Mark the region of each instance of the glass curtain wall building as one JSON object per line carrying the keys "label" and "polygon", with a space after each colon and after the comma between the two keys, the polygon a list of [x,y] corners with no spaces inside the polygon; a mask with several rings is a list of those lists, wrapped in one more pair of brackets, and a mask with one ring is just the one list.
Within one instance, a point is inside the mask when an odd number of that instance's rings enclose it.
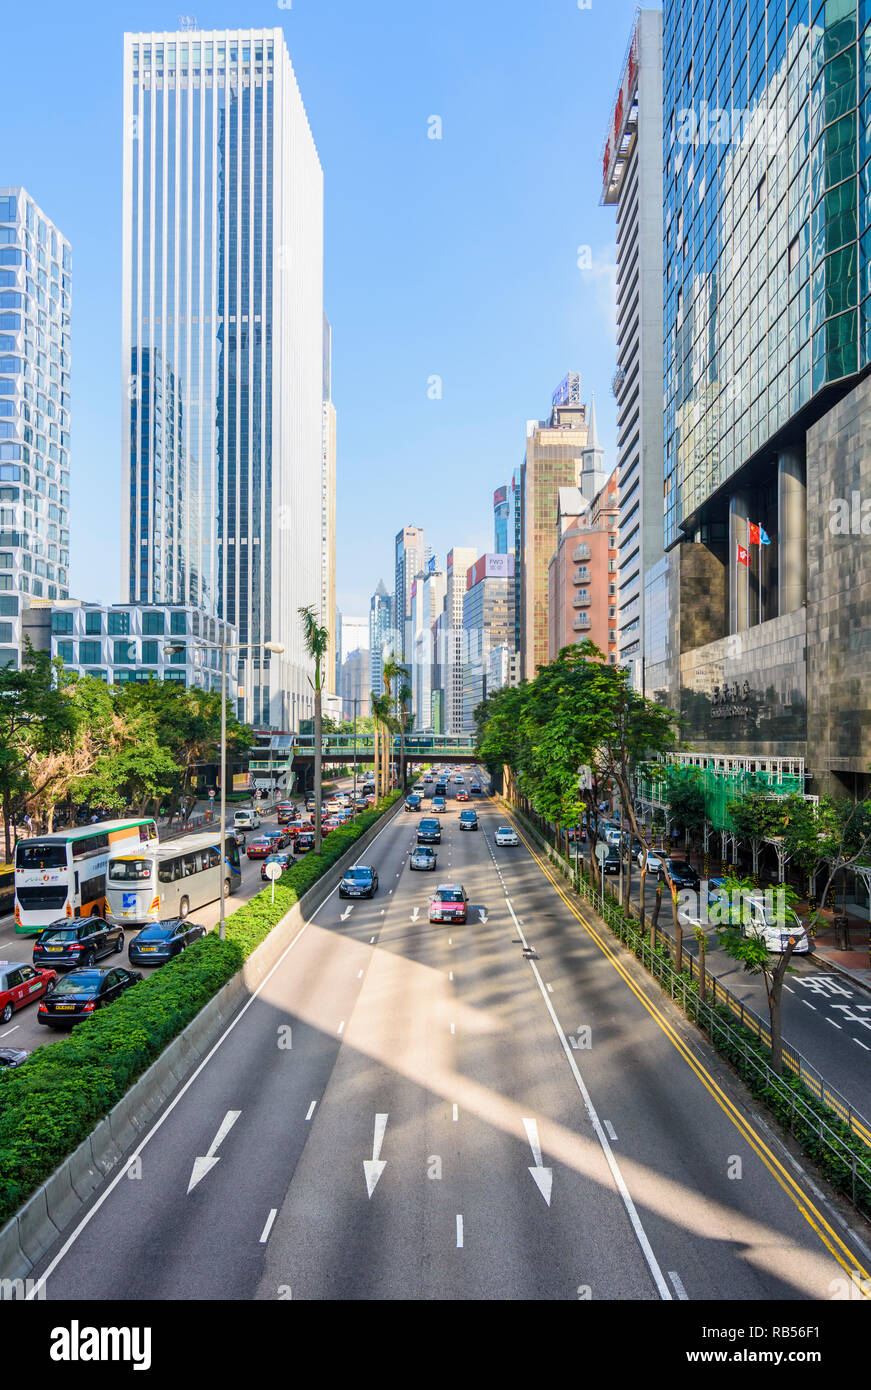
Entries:
{"label": "glass curtain wall building", "polygon": [[31,598],[62,599],[68,598],[70,475],[70,353],[71,251],[68,241],[22,187],[0,187],[0,665],[19,665],[22,647],[22,614]]}
{"label": "glass curtain wall building", "polygon": [[[871,364],[871,53],[868,0],[665,0],[663,15],[664,302],[664,541],[669,554],[647,584],[648,611],[670,654],[647,687],[680,704],[693,740],[737,752],[810,753],[812,742],[828,744],[822,778],[859,776],[867,725],[815,707],[823,690],[849,689],[865,710],[869,702],[857,648],[848,640],[850,602],[831,576],[866,570],[868,557],[855,538],[833,543],[829,507],[870,472],[863,440],[867,406],[858,383]],[[843,644],[829,639],[833,603],[841,603]],[[838,681],[829,682],[833,661],[840,666]],[[657,615],[668,612],[667,635]]]}
{"label": "glass curtain wall building", "polygon": [[[303,604],[321,605],[322,470],[324,325],[322,297],[323,215],[322,172],[281,29],[125,34],[124,42],[123,345],[124,445],[122,593],[127,601],[189,604],[235,625],[241,645],[238,665],[239,715],[256,724],[293,728],[310,713],[311,696],[297,610]],[[284,643],[284,656],[272,656],[262,648],[267,640]]]}

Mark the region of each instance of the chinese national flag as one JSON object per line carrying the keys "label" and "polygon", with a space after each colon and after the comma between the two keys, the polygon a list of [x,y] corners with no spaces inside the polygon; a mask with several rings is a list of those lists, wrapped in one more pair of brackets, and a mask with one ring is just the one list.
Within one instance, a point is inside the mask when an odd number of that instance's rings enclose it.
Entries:
{"label": "chinese national flag", "polygon": [[748,550],[738,543],[737,556],[738,563],[743,564],[748,567],[750,566],[750,556]]}
{"label": "chinese national flag", "polygon": [[754,523],[749,523],[749,544],[759,545],[761,542],[759,525]]}

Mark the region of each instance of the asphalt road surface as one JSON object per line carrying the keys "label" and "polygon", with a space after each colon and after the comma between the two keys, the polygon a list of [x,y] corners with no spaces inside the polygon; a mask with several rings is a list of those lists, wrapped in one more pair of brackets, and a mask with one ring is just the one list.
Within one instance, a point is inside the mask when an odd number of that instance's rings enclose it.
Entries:
{"label": "asphalt road surface", "polygon": [[[706,1299],[828,1299],[871,1269],[868,1250],[760,1120],[737,1082],[627,954],[583,922],[527,847],[496,849],[493,830],[506,818],[489,803],[478,803],[480,831],[460,832],[457,803],[449,800],[435,874],[409,871],[418,816],[399,812],[364,856],[379,869],[380,891],[372,901],[342,902],[334,891],[295,936],[267,979],[130,1154],[139,1161],[109,1181],[40,1269],[48,1299]],[[472,903],[467,926],[429,925],[426,907],[435,882],[463,882]]]}

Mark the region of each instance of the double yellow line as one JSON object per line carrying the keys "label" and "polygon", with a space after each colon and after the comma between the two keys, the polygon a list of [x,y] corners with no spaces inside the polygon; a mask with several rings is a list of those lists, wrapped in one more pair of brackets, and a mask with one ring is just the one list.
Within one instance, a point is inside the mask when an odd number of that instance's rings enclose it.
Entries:
{"label": "double yellow line", "polygon": [[704,1066],[693,1055],[665,1016],[637,984],[602,935],[578,909],[553,873],[549,864],[541,857],[511,816],[518,835],[541,870],[574,917],[584,926],[592,939],[728,1118],[757,1155],[838,1263],[850,1277],[864,1298],[871,1299],[871,1277],[850,1249],[831,1227],[814,1204],[805,1195],[796,1181],[744,1116],[722,1090]]}

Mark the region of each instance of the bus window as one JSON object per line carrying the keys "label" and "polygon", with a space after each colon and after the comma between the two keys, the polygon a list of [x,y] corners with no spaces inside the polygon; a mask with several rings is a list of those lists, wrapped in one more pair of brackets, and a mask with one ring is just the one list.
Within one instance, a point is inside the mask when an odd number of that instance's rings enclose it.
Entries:
{"label": "bus window", "polygon": [[35,870],[66,867],[67,861],[66,844],[40,844],[31,842],[24,844],[19,844],[16,849],[15,867],[19,869]]}
{"label": "bus window", "polygon": [[86,910],[96,902],[100,902],[105,896],[106,879],[105,874],[100,874],[82,882],[81,888],[81,907]]}
{"label": "bus window", "polygon": [[134,882],[149,881],[151,876],[151,861],[146,859],[133,859],[129,860],[109,860],[109,879],[114,882]]}
{"label": "bus window", "polygon": [[160,882],[169,884],[175,881],[181,877],[181,868],[179,859],[165,860],[159,865],[158,872],[158,877]]}
{"label": "bus window", "polygon": [[183,874],[185,878],[194,874],[198,871],[199,866],[197,862],[197,858],[195,854],[186,854],[183,859]]}
{"label": "bus window", "polygon": [[206,852],[208,855],[208,867],[217,867],[220,863],[220,853],[218,849],[213,847]]}
{"label": "bus window", "polygon": [[230,864],[234,867],[240,868],[240,856],[238,844],[236,840],[227,841],[226,848],[226,856]]}
{"label": "bus window", "polygon": [[0,913],[11,912],[14,906],[14,871],[13,866],[6,868],[0,868]]}

